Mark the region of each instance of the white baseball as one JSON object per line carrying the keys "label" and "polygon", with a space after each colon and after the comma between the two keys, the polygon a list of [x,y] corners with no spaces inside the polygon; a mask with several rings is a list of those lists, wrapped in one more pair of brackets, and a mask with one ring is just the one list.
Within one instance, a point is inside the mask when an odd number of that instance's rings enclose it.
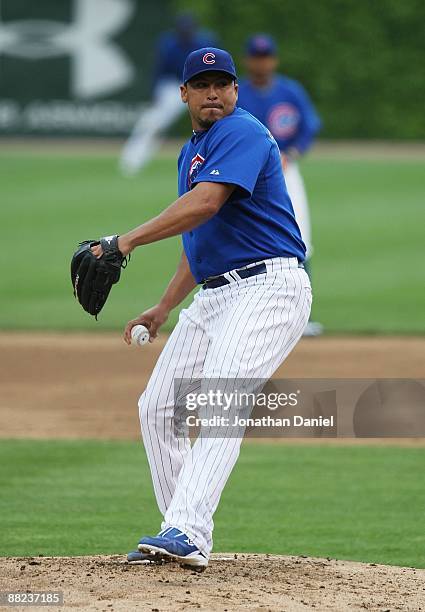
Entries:
{"label": "white baseball", "polygon": [[132,343],[133,345],[142,346],[148,342],[149,338],[149,331],[145,326],[141,325],[137,325],[132,328],[131,333]]}

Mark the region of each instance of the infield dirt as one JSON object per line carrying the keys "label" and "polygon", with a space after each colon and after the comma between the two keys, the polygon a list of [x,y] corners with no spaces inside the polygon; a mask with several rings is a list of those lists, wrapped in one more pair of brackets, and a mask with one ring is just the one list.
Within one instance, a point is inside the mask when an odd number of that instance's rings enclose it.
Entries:
{"label": "infield dirt", "polygon": [[[65,606],[56,610],[70,609],[116,611],[133,610],[167,611],[199,610],[232,612],[236,610],[281,611],[317,610],[321,611],[370,610],[383,612],[393,610],[425,610],[425,570],[313,558],[231,553],[214,555],[206,572],[201,574],[185,570],[174,564],[159,566],[130,566],[122,556],[59,558],[0,558],[0,590],[59,590],[64,592]],[[147,380],[164,342],[164,337],[141,349],[126,346],[117,333],[104,335],[0,333],[1,368],[0,375],[0,438],[67,438],[140,439],[136,400]],[[277,375],[296,378],[356,378],[401,377],[424,378],[423,357],[425,350],[425,338],[324,337],[302,340]],[[392,442],[423,445],[423,438]],[[343,440],[330,440],[325,443],[347,443]]]}
{"label": "infield dirt", "polygon": [[[71,438],[140,439],[137,402],[139,395],[144,388],[166,339],[163,335],[153,343],[140,347],[128,347],[118,333],[102,334],[56,334],[19,332],[0,334],[0,438]],[[278,378],[425,378],[424,366],[425,338],[406,337],[324,337],[302,340],[276,374]],[[418,444],[417,439],[412,439],[411,444]]]}

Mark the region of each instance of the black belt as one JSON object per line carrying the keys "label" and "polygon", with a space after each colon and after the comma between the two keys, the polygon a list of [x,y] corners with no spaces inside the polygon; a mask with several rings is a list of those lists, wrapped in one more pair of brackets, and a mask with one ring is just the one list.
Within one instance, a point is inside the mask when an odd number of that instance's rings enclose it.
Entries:
{"label": "black belt", "polygon": [[[248,268],[244,268],[230,272],[229,273],[230,276],[237,275],[241,279],[248,278],[257,275],[266,273],[267,270],[265,262],[262,262],[254,266]],[[211,277],[203,281],[203,289],[211,289],[230,284],[230,282],[224,275],[218,275],[220,276]],[[238,280],[236,276],[235,276],[234,280]]]}

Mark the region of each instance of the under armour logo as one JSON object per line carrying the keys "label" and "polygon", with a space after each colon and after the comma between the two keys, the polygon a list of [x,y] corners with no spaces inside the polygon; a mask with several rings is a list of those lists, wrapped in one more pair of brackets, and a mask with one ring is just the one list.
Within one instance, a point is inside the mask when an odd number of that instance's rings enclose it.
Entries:
{"label": "under armour logo", "polygon": [[130,19],[134,10],[134,0],[73,0],[74,21],[70,24],[45,20],[27,20],[0,22],[0,53],[29,60],[49,58],[69,54],[72,58],[71,83],[71,94],[81,98],[91,98],[126,86],[132,79],[134,70],[132,65],[119,47],[111,39]]}
{"label": "under armour logo", "polygon": [[220,175],[220,173],[218,169],[215,169],[211,171],[210,174],[211,175]]}
{"label": "under armour logo", "polygon": [[204,54],[202,61],[206,64],[214,64],[215,62],[215,54],[211,52],[208,52]]}

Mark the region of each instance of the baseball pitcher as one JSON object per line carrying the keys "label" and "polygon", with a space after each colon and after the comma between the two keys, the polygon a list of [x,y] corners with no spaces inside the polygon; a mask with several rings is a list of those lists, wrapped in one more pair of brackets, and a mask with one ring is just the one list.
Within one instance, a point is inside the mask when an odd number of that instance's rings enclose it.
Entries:
{"label": "baseball pitcher", "polygon": [[[209,47],[194,51],[186,59],[180,91],[182,101],[188,108],[194,133],[183,147],[178,162],[178,199],[156,217],[124,235],[109,237],[88,247],[83,245],[84,256],[102,262],[105,247],[110,266],[116,264],[108,287],[119,278],[119,267],[134,248],[179,234],[182,234],[183,250],[177,268],[159,303],[129,322],[124,333],[125,342],[131,343],[131,330],[137,325],[147,326],[152,342],[171,311],[198,285],[192,304],[180,312],[179,319],[162,352],[139,402],[140,423],[157,502],[163,519],[158,535],[141,537],[136,550],[128,554],[128,561],[153,560],[174,560],[190,568],[206,569],[213,544],[213,516],[228,478],[238,457],[241,441],[241,436],[211,436],[202,426],[200,435],[192,446],[188,437],[178,435],[173,425],[175,414],[175,380],[244,380],[248,389],[254,380],[267,380],[286,358],[301,336],[309,317],[312,297],[309,279],[303,267],[305,249],[285,185],[279,149],[270,131],[248,112],[236,107],[238,87],[233,58],[225,50]],[[85,296],[88,304],[99,304],[81,284],[78,268],[73,276],[78,295]],[[103,275],[96,285],[105,286]],[[91,271],[92,260],[84,266]]]}

